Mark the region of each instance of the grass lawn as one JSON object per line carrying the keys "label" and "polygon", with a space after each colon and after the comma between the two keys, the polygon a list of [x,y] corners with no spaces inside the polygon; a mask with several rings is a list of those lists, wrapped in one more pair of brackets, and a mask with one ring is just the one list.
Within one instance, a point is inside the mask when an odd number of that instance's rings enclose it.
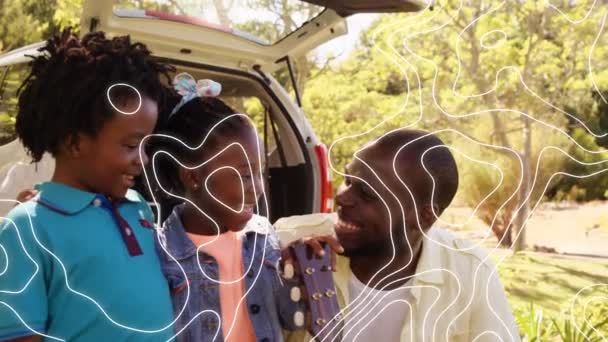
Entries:
{"label": "grass lawn", "polygon": [[[498,266],[500,276],[504,287],[508,294],[509,300],[517,316],[527,309],[532,302],[537,309],[542,308],[543,315],[546,319],[545,323],[550,326],[551,318],[562,319],[570,316],[562,314],[569,311],[576,294],[584,288],[592,285],[605,284],[581,292],[574,308],[576,324],[581,324],[583,317],[582,311],[586,302],[591,300],[587,307],[587,313],[595,312],[596,316],[605,316],[605,312],[608,312],[608,261],[601,261],[565,258],[531,253],[518,253],[518,254],[506,257]],[[608,329],[606,325],[599,330],[605,333]],[[554,337],[546,340],[562,340],[562,338],[555,339],[556,333],[553,333]],[[497,263],[498,256],[493,260]]]}

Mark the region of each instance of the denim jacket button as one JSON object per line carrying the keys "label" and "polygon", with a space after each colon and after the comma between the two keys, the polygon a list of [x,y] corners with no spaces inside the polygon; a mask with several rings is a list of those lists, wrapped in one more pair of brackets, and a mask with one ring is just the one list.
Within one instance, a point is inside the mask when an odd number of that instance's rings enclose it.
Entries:
{"label": "denim jacket button", "polygon": [[252,304],[250,307],[252,313],[255,314],[259,313],[260,310],[260,306],[256,304]]}

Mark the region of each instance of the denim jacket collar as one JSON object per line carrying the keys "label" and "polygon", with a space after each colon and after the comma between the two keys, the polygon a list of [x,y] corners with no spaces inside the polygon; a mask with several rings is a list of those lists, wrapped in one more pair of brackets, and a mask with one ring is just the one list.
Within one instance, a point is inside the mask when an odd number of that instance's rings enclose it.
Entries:
{"label": "denim jacket collar", "polygon": [[[181,219],[184,208],[186,203],[175,206],[172,212],[163,225],[165,232],[162,243],[170,254],[177,260],[183,260],[193,256],[197,253],[197,248],[188,237]],[[248,246],[247,241],[252,238],[256,238],[255,233],[264,235],[269,234],[270,227],[265,219],[254,214],[254,217],[249,221],[244,229],[238,234],[243,236],[244,246]]]}
{"label": "denim jacket collar", "polygon": [[181,204],[176,206],[175,206],[171,214],[163,224],[164,235],[161,235],[165,241],[161,241],[169,254],[173,256],[176,260],[183,260],[197,254],[197,248],[188,237],[182,223],[181,218],[185,204]]}

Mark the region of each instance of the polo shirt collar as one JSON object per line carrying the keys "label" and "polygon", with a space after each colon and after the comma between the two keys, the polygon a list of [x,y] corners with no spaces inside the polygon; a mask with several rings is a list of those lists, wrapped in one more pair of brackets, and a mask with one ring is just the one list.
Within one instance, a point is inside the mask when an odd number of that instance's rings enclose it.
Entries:
{"label": "polo shirt collar", "polygon": [[[95,199],[105,200],[109,202],[107,198],[104,194],[84,191],[61,183],[53,182],[43,182],[33,187],[40,192],[36,199],[42,204],[56,211],[66,215],[73,215],[79,213],[93,203]],[[126,194],[124,200],[130,202],[139,202],[143,201],[136,191],[129,189]]]}

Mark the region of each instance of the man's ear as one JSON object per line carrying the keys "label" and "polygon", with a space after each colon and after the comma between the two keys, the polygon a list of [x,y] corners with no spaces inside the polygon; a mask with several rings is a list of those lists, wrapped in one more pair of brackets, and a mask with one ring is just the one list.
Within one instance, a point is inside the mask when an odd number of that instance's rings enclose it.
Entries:
{"label": "man's ear", "polygon": [[423,228],[428,229],[434,224],[437,219],[437,215],[438,216],[441,214],[440,209],[436,203],[430,204],[430,203],[425,205],[421,208],[420,222],[423,226]]}

